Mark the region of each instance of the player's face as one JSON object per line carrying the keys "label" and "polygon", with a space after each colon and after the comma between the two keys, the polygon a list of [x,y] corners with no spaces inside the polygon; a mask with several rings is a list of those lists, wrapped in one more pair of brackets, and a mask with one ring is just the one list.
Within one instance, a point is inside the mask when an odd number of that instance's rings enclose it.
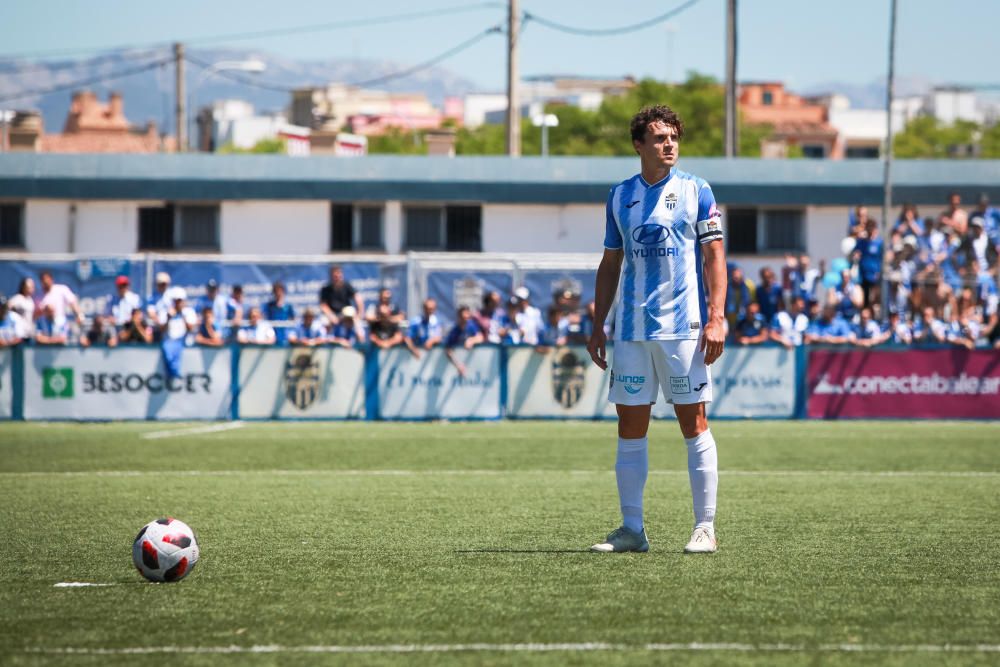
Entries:
{"label": "player's face", "polygon": [[679,139],[676,128],[659,121],[649,123],[642,141],[633,141],[634,146],[644,164],[657,164],[672,168],[676,163],[679,156]]}

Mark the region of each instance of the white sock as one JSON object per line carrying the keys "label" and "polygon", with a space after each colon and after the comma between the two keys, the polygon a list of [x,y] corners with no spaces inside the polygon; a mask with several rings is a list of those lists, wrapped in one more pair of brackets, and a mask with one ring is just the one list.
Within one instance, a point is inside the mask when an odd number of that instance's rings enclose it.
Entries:
{"label": "white sock", "polygon": [[717,450],[715,441],[710,430],[706,430],[694,438],[686,439],[688,458],[688,466],[695,519],[695,528],[702,527],[714,533],[714,522],[718,482]]}
{"label": "white sock", "polygon": [[637,439],[618,439],[617,459],[615,467],[624,526],[636,532],[641,532],[643,528],[643,492],[648,473],[648,439],[644,437]]}

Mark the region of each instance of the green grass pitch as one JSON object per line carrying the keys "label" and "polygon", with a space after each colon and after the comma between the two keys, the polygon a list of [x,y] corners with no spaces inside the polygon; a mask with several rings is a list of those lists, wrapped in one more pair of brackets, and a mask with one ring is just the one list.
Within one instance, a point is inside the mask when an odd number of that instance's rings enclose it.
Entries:
{"label": "green grass pitch", "polygon": [[[651,474],[646,493],[649,554],[603,555],[585,551],[619,523],[614,475],[615,426],[611,422],[399,423],[250,423],[228,430],[174,435],[205,424],[0,424],[0,665],[201,664],[209,665],[420,664],[970,665],[1000,661],[1000,424],[963,422],[730,422],[713,423],[720,454],[719,553],[685,557],[681,552],[692,523],[684,446],[673,422],[656,422],[651,429]],[[198,534],[203,557],[191,576],[177,584],[147,584],[130,566],[131,540],[143,523],[165,514],[187,521]],[[106,583],[107,587],[55,588],[58,582]],[[545,651],[522,645],[597,645]],[[369,646],[372,652],[350,654],[325,652]],[[257,646],[270,652],[211,653]],[[122,653],[122,649],[165,649],[148,654]],[[466,644],[488,644],[480,650],[453,650]]]}

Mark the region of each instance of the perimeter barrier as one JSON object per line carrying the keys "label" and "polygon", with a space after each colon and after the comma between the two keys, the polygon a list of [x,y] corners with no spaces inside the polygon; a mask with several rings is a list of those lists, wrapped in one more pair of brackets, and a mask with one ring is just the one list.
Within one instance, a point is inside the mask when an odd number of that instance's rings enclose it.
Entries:
{"label": "perimeter barrier", "polygon": [[[184,350],[179,377],[168,376],[158,347],[121,346],[114,348],[20,346],[0,349],[0,420],[188,420],[271,419],[275,420],[588,419],[615,418],[614,407],[605,401],[611,372],[597,369],[582,346],[542,347],[485,345],[449,352],[439,347],[414,356],[404,346],[386,350],[332,346],[275,348],[233,345],[225,348],[193,347]],[[731,347],[712,367],[714,398],[707,411],[712,418],[790,419],[795,418],[1000,419],[1000,352],[951,348],[850,348]],[[673,418],[672,410],[660,397],[652,413],[658,418]],[[670,384],[683,391],[684,382]]]}

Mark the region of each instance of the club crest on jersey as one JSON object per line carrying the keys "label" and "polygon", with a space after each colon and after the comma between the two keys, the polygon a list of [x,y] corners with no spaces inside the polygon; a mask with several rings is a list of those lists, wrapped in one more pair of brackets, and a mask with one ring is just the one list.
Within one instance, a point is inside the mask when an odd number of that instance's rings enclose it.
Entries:
{"label": "club crest on jersey", "polygon": [[297,350],[290,356],[285,368],[285,398],[300,410],[304,411],[316,400],[321,388],[319,362],[314,360],[312,352],[307,350]]}
{"label": "club crest on jersey", "polygon": [[677,204],[678,198],[677,194],[673,192],[668,192],[664,199],[665,207],[669,210],[673,210]]}

